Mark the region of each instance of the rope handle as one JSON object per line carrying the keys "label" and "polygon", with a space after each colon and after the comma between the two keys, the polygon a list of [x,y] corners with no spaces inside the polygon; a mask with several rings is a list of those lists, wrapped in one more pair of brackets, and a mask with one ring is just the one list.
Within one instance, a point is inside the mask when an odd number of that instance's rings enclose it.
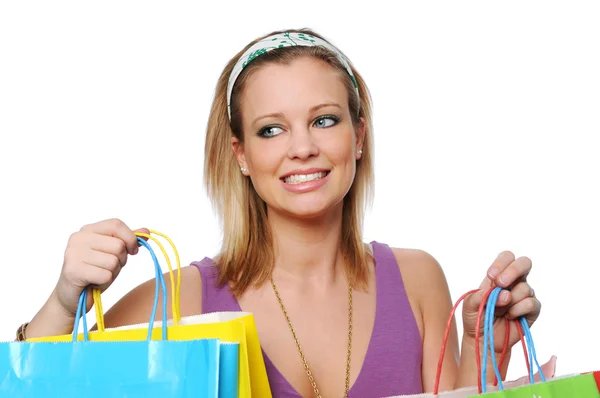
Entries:
{"label": "rope handle", "polygon": [[[486,380],[487,360],[487,344],[489,339],[490,353],[492,360],[492,366],[496,376],[496,380],[499,380],[499,391],[505,390],[501,380],[500,371],[496,362],[495,353],[492,347],[494,343],[493,325],[494,321],[494,311],[500,293],[503,289],[500,287],[495,287],[490,294],[486,306],[486,312],[484,324],[484,348],[485,360],[483,363],[483,369],[481,377],[484,381]],[[535,362],[542,381],[546,381],[542,369],[537,360],[533,339],[526,318],[521,315],[515,322],[523,345],[528,372],[531,384],[534,384],[533,362]],[[504,349],[506,349],[508,338],[510,331],[510,324],[508,321]],[[479,393],[486,393],[486,384],[480,382],[478,386],[483,390]],[[525,346],[525,339],[527,343]]]}
{"label": "rope handle", "polygon": [[[141,242],[147,243],[141,238],[145,238],[154,242],[159,248],[166,260],[169,271],[171,288],[171,303],[174,325],[177,327],[181,319],[180,304],[181,276],[181,264],[178,251],[172,240],[164,233],[154,230],[149,230],[150,234],[138,232],[134,233],[138,237],[138,241],[142,246],[149,247]],[[101,291],[97,287],[91,290],[93,294],[97,328],[99,332],[105,332],[104,313],[102,306]],[[174,252],[177,271],[177,280],[176,285],[170,258],[161,242],[156,237],[151,235],[156,235],[165,239],[169,244]],[[157,275],[157,284],[161,279]],[[164,322],[166,322],[167,317],[164,315]],[[162,277],[162,272],[159,265],[159,269]],[[152,248],[148,250],[153,254]]]}
{"label": "rope handle", "polygon": [[[480,291],[482,289],[473,289],[464,294],[458,299],[454,305],[447,321],[446,328],[437,366],[436,376],[433,393],[436,396],[439,392],[439,387],[440,383],[444,357],[453,319],[456,311],[461,302],[469,296]],[[479,350],[480,342],[480,337],[479,330],[481,330],[481,323],[488,300],[492,292],[497,287],[491,287],[484,295],[480,304],[477,317],[475,341],[476,351],[475,350],[478,379],[478,393],[482,394],[482,375],[481,354]],[[499,364],[501,368],[508,350],[508,341],[510,329],[510,320],[506,317],[506,330],[504,344]],[[522,343],[528,370],[530,372],[530,365],[527,359],[528,354],[523,331],[519,322],[515,320]],[[494,387],[499,383],[498,376],[495,376],[494,383]]]}
{"label": "rope handle", "polygon": [[[147,339],[151,341],[153,326],[155,321],[159,298],[160,291],[162,291],[162,300],[163,298],[162,312],[163,320],[167,320],[167,305],[166,286],[161,268],[155,253],[151,246],[144,240],[138,237],[138,241],[140,245],[146,247],[149,251],[153,260],[156,276],[156,284],[154,302],[148,329]],[[81,318],[83,323],[83,341],[89,341],[89,334],[87,324],[86,310],[87,298],[87,288],[85,288],[80,295],[72,335],[72,341],[76,343],[78,336],[79,323]],[[167,321],[162,321],[162,339],[167,340]],[[95,304],[97,313],[100,311],[102,326],[103,324],[103,314],[101,301]],[[93,289],[95,295],[95,289]]]}

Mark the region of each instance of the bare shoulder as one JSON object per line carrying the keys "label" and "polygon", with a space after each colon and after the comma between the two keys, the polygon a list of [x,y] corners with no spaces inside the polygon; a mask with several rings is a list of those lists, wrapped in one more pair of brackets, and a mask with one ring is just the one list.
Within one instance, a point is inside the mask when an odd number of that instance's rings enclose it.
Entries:
{"label": "bare shoulder", "polygon": [[426,318],[433,312],[440,310],[446,311],[447,303],[449,299],[449,290],[446,278],[442,268],[440,264],[432,255],[425,251],[416,249],[392,248],[401,273],[405,290],[414,313],[422,336],[426,322]]}
{"label": "bare shoulder", "polygon": [[[105,315],[105,323],[107,327],[116,327],[126,325],[142,323],[147,323],[150,318],[154,302],[155,288],[155,279],[153,278],[139,285],[122,297]],[[202,283],[200,273],[195,265],[194,266],[182,267],[181,272],[180,308],[182,316],[188,316],[202,313]],[[172,308],[170,275],[167,271],[164,275],[167,292],[167,314],[170,319],[172,316]],[[161,319],[161,311],[162,305],[159,303],[157,310],[157,320]],[[174,270],[174,278],[177,278],[178,273]]]}
{"label": "bare shoulder", "polygon": [[413,287],[424,288],[430,285],[446,284],[446,279],[442,268],[438,261],[430,254],[425,251],[416,249],[392,248],[394,254],[402,275],[404,282],[407,286],[407,289]]}

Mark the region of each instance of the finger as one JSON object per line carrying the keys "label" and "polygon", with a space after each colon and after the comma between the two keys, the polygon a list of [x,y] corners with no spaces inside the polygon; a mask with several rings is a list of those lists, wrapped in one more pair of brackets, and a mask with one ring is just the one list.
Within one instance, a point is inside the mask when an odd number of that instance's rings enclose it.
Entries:
{"label": "finger", "polygon": [[489,279],[492,283],[492,285],[498,285],[497,281],[497,277],[513,262],[515,258],[513,253],[509,251],[502,251],[493,262],[491,266],[489,267],[487,275]]}
{"label": "finger", "polygon": [[525,280],[531,270],[532,266],[532,261],[527,257],[519,257],[500,273],[496,280],[499,285],[503,287],[508,287],[514,284]]}
{"label": "finger", "polygon": [[120,267],[124,266],[127,261],[127,248],[125,242],[118,238],[86,232],[82,232],[79,238],[78,246],[83,246],[86,248],[90,248],[95,251],[101,252],[114,255],[119,259]]}
{"label": "finger", "polygon": [[495,306],[494,315],[497,317],[502,317],[505,315],[509,308],[508,304],[511,302],[511,292],[507,290],[502,290],[499,294],[496,301]]}
{"label": "finger", "polygon": [[117,274],[121,267],[119,258],[112,254],[92,250],[87,252],[85,256],[84,262],[89,265],[95,267],[105,269],[112,273],[115,278]]}
{"label": "finger", "polygon": [[509,251],[504,251],[499,254],[492,264],[488,270],[488,276],[492,281],[496,281],[497,277],[502,274],[503,271],[511,264],[515,261],[515,257],[513,253]]}
{"label": "finger", "polygon": [[472,294],[465,299],[463,305],[463,311],[473,312],[477,312],[482,301],[484,297],[488,292],[494,285],[493,281],[486,277],[481,283],[479,287],[479,291]]}
{"label": "finger", "polygon": [[105,220],[94,224],[88,225],[82,228],[82,232],[90,232],[102,235],[110,236],[121,239],[125,243],[128,254],[136,254],[138,251],[138,244],[137,237],[133,231],[122,221],[118,219],[112,219],[110,220]]}
{"label": "finger", "polygon": [[[496,281],[496,277],[500,274],[516,260],[513,253],[509,251],[504,251],[499,254],[488,270],[488,275],[482,282],[479,287],[480,291],[473,294],[464,302],[464,309],[468,311],[477,311],[482,300],[490,289],[497,284]],[[509,297],[507,297],[507,293],[501,292],[498,299],[499,305],[505,305],[508,303]]]}
{"label": "finger", "polygon": [[504,316],[510,310],[511,306],[529,297],[533,297],[533,290],[528,283],[524,282],[520,282],[510,290],[502,290],[498,297],[496,304],[496,309],[495,314],[500,317]]}
{"label": "finger", "polygon": [[103,287],[111,283],[115,279],[115,274],[108,269],[95,266],[89,266],[82,270],[81,280],[82,278],[82,285],[86,286],[91,285],[101,287]]}
{"label": "finger", "polygon": [[[150,233],[149,229],[145,228],[142,228],[134,230],[134,233],[142,233],[147,235],[151,234]],[[146,241],[148,241],[148,238],[146,237],[137,237]],[[138,241],[138,243],[137,242],[139,248],[140,245]]]}
{"label": "finger", "polygon": [[496,303],[496,307],[504,307],[510,304],[512,300],[512,292],[508,290],[502,290],[498,296]]}
{"label": "finger", "polygon": [[515,319],[522,316],[526,317],[529,323],[533,323],[539,315],[541,310],[541,305],[540,301],[533,297],[529,297],[511,306],[508,311],[506,315],[509,319]]}
{"label": "finger", "polygon": [[518,303],[530,297],[534,297],[534,292],[530,285],[526,282],[520,282],[511,289],[511,297],[510,304],[513,305]]}

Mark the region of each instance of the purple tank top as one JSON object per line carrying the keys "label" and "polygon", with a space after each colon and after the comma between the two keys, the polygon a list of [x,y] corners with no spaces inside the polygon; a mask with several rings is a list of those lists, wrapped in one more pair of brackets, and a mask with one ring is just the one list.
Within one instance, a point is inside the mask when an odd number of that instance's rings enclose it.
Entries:
{"label": "purple tank top", "polygon": [[[391,248],[385,244],[372,242],[375,263],[376,285],[376,313],[374,325],[364,362],[356,380],[349,390],[348,398],[379,398],[397,395],[422,393],[421,371],[422,357],[422,347],[420,334],[411,308],[406,293],[399,267]],[[217,271],[212,259],[206,257],[201,261],[191,263],[200,270],[203,285],[202,294],[203,313],[225,311],[241,311],[239,304],[226,286],[221,288],[216,286]],[[272,392],[273,398],[300,398],[301,396],[282,375],[263,351],[264,360]]]}

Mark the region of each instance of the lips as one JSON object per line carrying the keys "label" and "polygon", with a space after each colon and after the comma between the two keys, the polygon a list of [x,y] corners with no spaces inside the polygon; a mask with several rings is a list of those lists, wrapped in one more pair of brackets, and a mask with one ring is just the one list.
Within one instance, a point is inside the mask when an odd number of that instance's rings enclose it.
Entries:
{"label": "lips", "polygon": [[313,169],[295,170],[287,173],[280,178],[283,188],[289,192],[296,194],[302,194],[319,190],[322,187],[328,183],[331,170],[323,169],[311,168]]}
{"label": "lips", "polygon": [[317,180],[321,179],[325,177],[329,174],[329,171],[322,171],[308,174],[294,174],[281,178],[287,184],[298,184]]}
{"label": "lips", "polygon": [[321,168],[310,168],[306,169],[298,169],[292,170],[286,173],[280,177],[281,181],[288,177],[293,176],[297,176],[308,175],[322,172],[329,173],[331,169]]}

